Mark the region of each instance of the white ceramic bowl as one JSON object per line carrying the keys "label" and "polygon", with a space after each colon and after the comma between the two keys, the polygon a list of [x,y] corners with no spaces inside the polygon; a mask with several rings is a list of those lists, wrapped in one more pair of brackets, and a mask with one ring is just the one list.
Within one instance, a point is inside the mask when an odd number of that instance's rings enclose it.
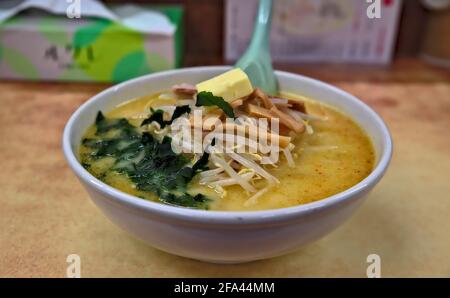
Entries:
{"label": "white ceramic bowl", "polygon": [[367,194],[378,182],[386,171],[392,152],[392,142],[388,129],[380,117],[368,106],[350,94],[325,83],[299,75],[283,72],[276,72],[281,90],[301,94],[337,107],[357,121],[372,139],[377,155],[376,166],[370,175],[358,184],[345,191],[320,201],[288,208],[261,211],[239,212],[194,210],[180,207],[176,207],[143,200],[115,189],[97,179],[82,167],[77,158],[77,152],[82,136],[88,127],[93,124],[96,115],[99,110],[108,111],[124,101],[170,88],[173,84],[181,82],[194,83],[210,78],[226,71],[230,67],[200,67],[182,69],[158,73],[137,78],[112,87],[95,96],[82,105],[72,116],[65,127],[63,138],[63,150],[69,165],[84,186],[94,202],[110,220],[126,231],[154,247],[173,254],[209,262],[228,263],[244,262],[278,256],[292,251],[327,234],[344,222],[359,206]]}

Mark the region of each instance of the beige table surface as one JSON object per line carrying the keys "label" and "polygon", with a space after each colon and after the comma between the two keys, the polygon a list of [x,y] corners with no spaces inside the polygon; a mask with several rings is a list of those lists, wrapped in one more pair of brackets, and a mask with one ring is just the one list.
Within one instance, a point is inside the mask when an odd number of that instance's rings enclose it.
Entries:
{"label": "beige table surface", "polygon": [[381,69],[329,67],[286,68],[324,79],[358,96],[382,115],[392,131],[395,149],[390,169],[362,207],[349,221],[328,236],[293,253],[272,259],[237,265],[217,265],[203,263],[171,255],[149,247],[129,236],[107,220],[91,202],[87,194],[67,166],[60,149],[62,130],[71,113],[88,98],[103,89],[106,85],[41,83],[0,82],[0,276],[25,277],[64,277],[67,267],[66,256],[75,253],[81,256],[81,274],[85,277],[111,276],[180,277],[234,277],[365,276],[367,266],[366,257],[373,253],[380,255],[382,276],[450,276],[450,72],[427,67],[419,62],[398,62],[392,69]]}

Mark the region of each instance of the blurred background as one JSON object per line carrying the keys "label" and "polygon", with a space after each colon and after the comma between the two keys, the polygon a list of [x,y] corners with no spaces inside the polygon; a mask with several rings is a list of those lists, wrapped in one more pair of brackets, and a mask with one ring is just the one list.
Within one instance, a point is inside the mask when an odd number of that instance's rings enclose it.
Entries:
{"label": "blurred background", "polygon": [[[8,0],[0,2],[0,62],[0,78],[33,80],[117,82],[148,73],[179,67],[225,64],[233,64],[246,48],[252,31],[258,0],[140,0],[130,1],[108,0],[101,1],[87,0],[74,1],[61,1],[61,8],[36,7],[48,1],[29,1],[35,4],[28,7],[25,0]],[[341,79],[352,78],[357,74],[369,73],[371,77],[378,72],[395,71],[396,67],[417,69],[429,65],[446,70],[450,65],[450,0],[384,0],[374,1],[344,0],[276,0],[274,6],[274,13],[271,40],[272,54],[276,68],[323,77],[332,76]],[[77,19],[77,11],[81,7],[81,18]]]}

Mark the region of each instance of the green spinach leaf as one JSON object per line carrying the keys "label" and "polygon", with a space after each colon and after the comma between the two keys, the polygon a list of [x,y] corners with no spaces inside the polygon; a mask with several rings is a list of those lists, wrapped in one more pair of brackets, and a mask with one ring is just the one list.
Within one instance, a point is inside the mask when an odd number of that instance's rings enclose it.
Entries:
{"label": "green spinach leaf", "polygon": [[[187,191],[188,184],[198,172],[207,168],[209,154],[205,152],[201,158],[192,167],[188,166],[190,159],[183,155],[173,152],[170,137],[165,137],[160,143],[148,132],[141,133],[125,119],[107,119],[99,112],[96,121],[97,130],[95,138],[83,139],[83,145],[92,149],[90,156],[93,160],[109,157],[115,157],[115,163],[109,170],[118,172],[127,175],[131,181],[135,184],[137,189],[143,191],[155,192],[160,200],[168,204],[194,208],[206,209],[210,200],[202,194],[191,195]],[[107,135],[113,130],[120,131],[108,139]],[[89,170],[90,164],[83,160],[83,166]]]}
{"label": "green spinach leaf", "polygon": [[155,111],[155,110],[151,109],[152,115],[141,123],[141,126],[149,124],[153,122],[153,121],[157,122],[160,126],[162,128],[173,123],[174,120],[178,118],[182,115],[186,113],[190,113],[191,109],[188,104],[183,106],[177,106],[174,111],[172,115],[171,120],[167,121],[166,122],[163,118],[164,113],[163,111],[159,109]]}
{"label": "green spinach leaf", "polygon": [[233,109],[230,104],[221,97],[215,96],[210,92],[203,91],[197,94],[196,106],[216,106],[223,110],[228,117],[235,118],[234,112]]}

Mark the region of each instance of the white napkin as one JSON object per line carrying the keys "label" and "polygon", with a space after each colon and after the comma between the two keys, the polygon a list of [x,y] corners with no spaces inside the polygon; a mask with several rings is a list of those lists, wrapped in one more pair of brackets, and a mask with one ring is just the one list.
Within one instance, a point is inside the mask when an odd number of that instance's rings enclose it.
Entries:
{"label": "white napkin", "polygon": [[97,0],[2,0],[0,3],[0,23],[22,11],[32,8],[36,8],[44,10],[53,14],[68,16],[68,10],[72,17],[79,7],[80,17],[95,17],[102,18],[122,23],[124,25],[140,32],[167,35],[171,35],[175,32],[175,27],[166,16],[159,12],[146,9],[133,5],[123,5],[115,7],[111,10]]}

